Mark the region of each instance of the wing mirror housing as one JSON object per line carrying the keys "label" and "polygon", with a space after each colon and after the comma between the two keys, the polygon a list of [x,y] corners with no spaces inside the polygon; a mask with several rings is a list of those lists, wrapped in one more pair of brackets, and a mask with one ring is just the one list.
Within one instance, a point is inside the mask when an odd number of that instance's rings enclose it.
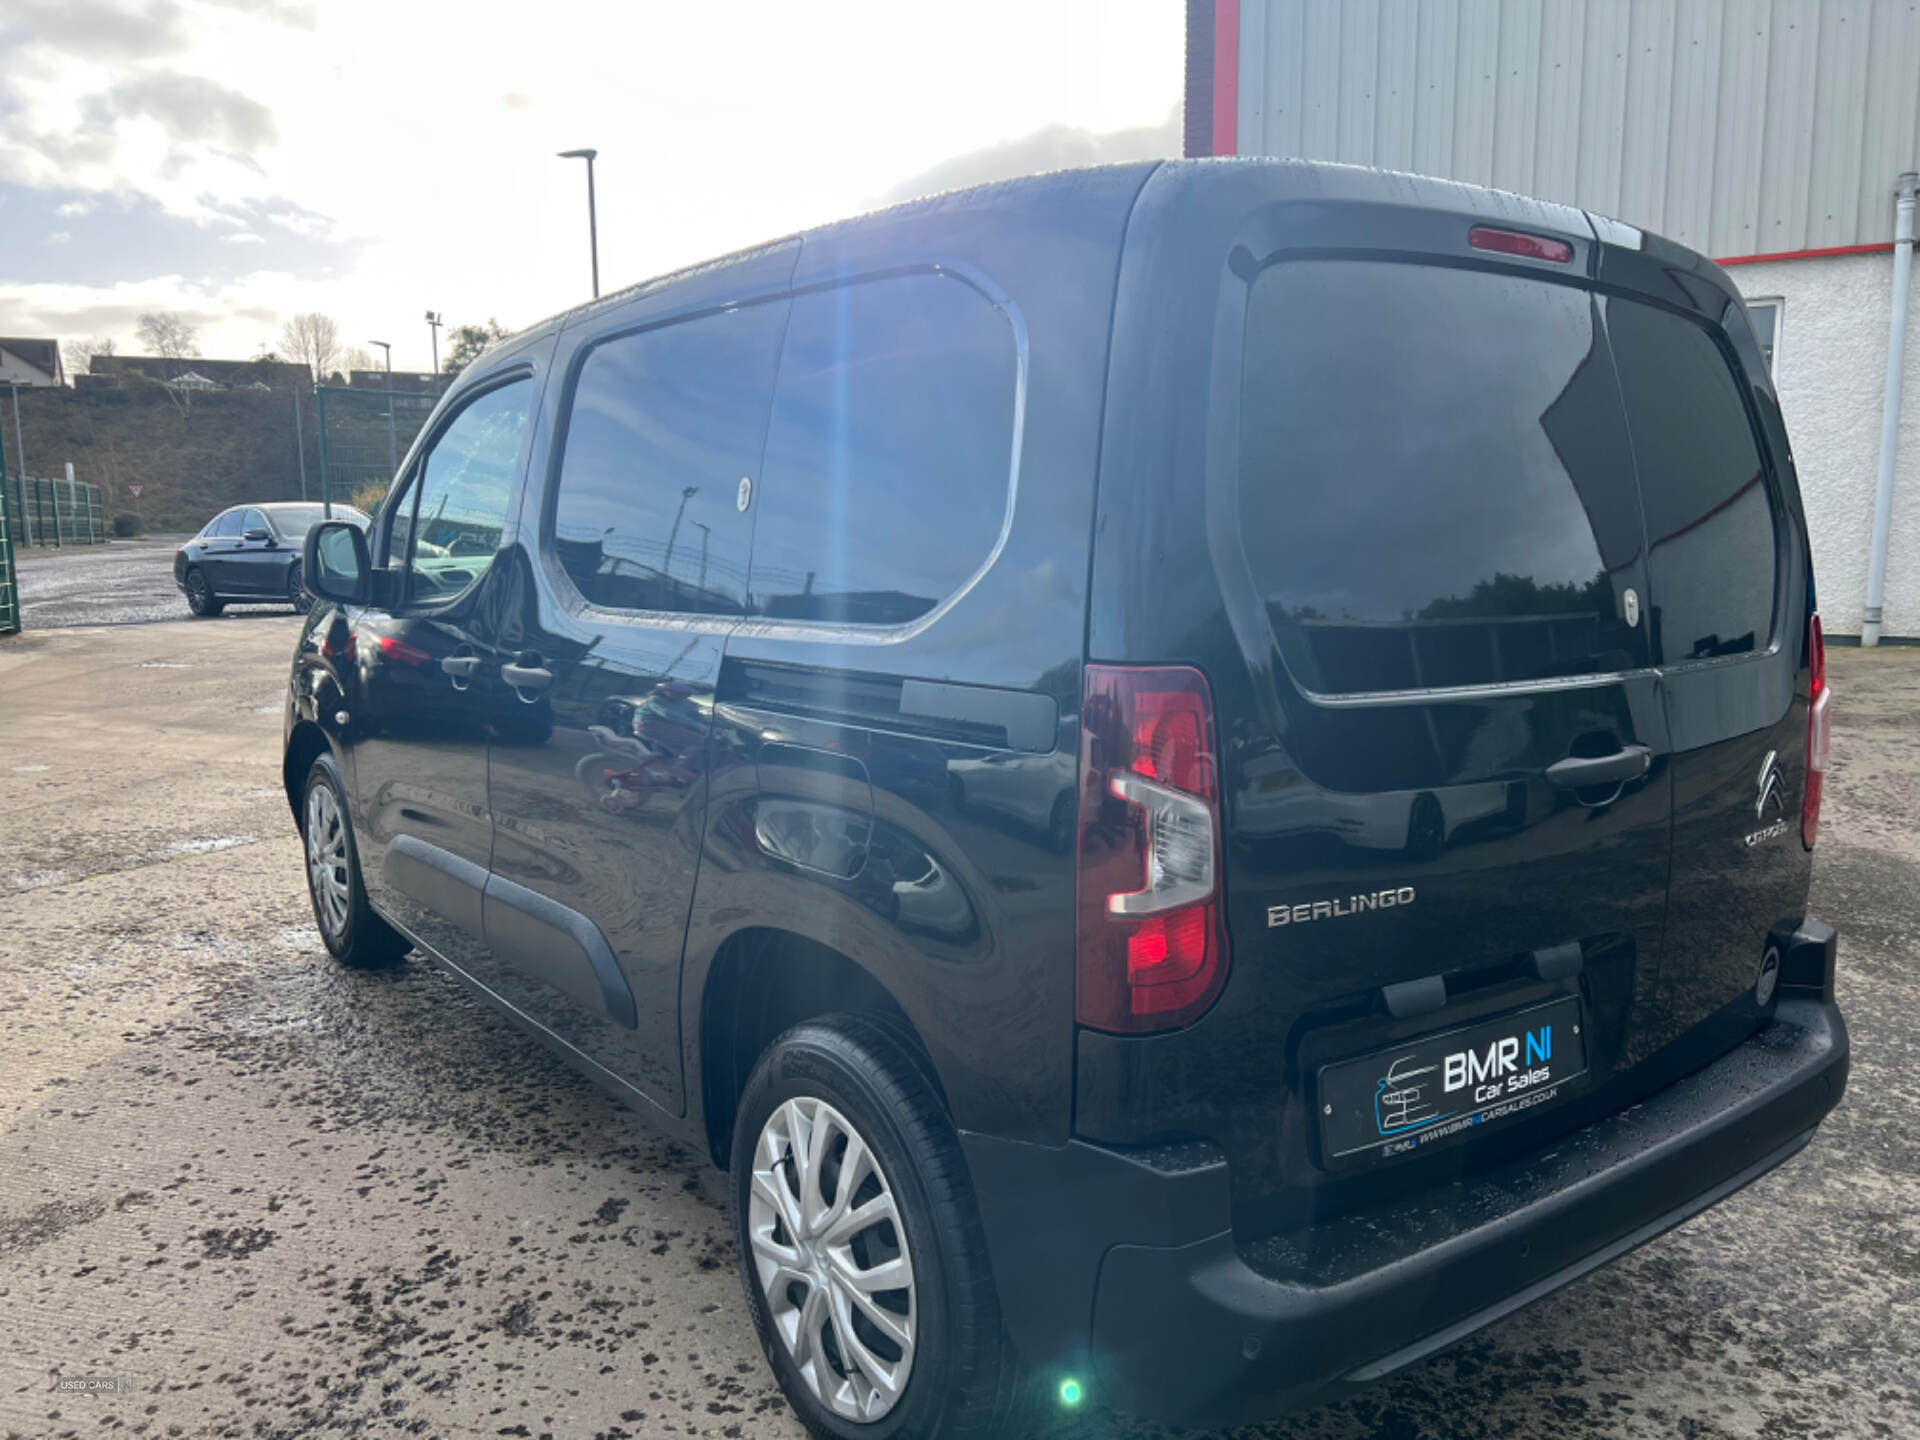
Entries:
{"label": "wing mirror housing", "polygon": [[253,527],[244,531],[242,537],[247,542],[272,540],[271,532],[265,527]]}
{"label": "wing mirror housing", "polygon": [[303,586],[316,599],[345,604],[365,605],[371,590],[372,567],[365,536],[359,527],[348,521],[327,521],[311,527],[305,538],[302,569]]}

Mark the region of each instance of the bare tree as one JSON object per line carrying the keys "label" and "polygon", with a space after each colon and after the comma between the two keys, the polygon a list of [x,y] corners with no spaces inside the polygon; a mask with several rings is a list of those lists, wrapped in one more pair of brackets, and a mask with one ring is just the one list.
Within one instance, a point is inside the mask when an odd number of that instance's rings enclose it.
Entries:
{"label": "bare tree", "polygon": [[116,342],[110,337],[92,337],[63,342],[62,351],[66,369],[69,375],[89,374],[92,360],[97,357],[112,357],[116,352]]}
{"label": "bare tree", "polygon": [[334,373],[349,381],[354,370],[366,371],[375,368],[369,351],[362,347],[354,346],[347,348],[340,352]]}
{"label": "bare tree", "polygon": [[337,322],[319,311],[296,315],[284,325],[281,337],[281,349],[290,360],[308,365],[317,383],[325,380],[339,356],[339,336]]}
{"label": "bare tree", "polygon": [[142,314],[136,323],[136,334],[141,344],[154,355],[175,362],[200,355],[197,327],[177,312],[161,311]]}
{"label": "bare tree", "polygon": [[186,368],[184,362],[199,354],[197,327],[177,312],[162,311],[142,314],[136,323],[136,335],[141,344],[154,355],[166,361],[163,383],[169,400],[181,414],[184,422],[190,418],[194,398],[191,388],[176,383]]}

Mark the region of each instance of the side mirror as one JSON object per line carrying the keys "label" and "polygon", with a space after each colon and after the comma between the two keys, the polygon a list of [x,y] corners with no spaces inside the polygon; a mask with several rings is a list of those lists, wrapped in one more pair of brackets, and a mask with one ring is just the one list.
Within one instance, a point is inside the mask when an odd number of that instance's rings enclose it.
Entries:
{"label": "side mirror", "polygon": [[253,527],[244,531],[242,536],[243,540],[252,542],[259,541],[266,541],[272,539],[271,532],[265,527]]}
{"label": "side mirror", "polygon": [[372,567],[364,533],[353,523],[346,521],[328,521],[314,526],[307,532],[303,554],[302,577],[304,588],[317,599],[349,604],[367,604]]}

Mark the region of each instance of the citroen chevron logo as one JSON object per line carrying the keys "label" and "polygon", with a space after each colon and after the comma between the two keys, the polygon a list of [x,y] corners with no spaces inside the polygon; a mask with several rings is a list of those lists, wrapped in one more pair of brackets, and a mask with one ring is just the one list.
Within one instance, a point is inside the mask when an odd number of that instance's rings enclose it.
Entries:
{"label": "citroen chevron logo", "polygon": [[1785,811],[1785,802],[1782,793],[1782,781],[1777,762],[1777,751],[1768,751],[1757,777],[1758,793],[1755,808],[1756,818],[1765,819],[1768,805],[1770,801],[1777,811]]}

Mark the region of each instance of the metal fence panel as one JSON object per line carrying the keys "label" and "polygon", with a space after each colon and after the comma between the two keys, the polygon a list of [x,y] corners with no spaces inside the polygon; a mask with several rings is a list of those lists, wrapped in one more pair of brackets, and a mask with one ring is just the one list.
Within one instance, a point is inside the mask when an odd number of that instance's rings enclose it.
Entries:
{"label": "metal fence panel", "polygon": [[0,479],[0,488],[6,489],[19,543],[46,548],[107,543],[106,510],[99,487],[88,482],[54,478],[19,477],[9,480]]}
{"label": "metal fence panel", "polygon": [[356,494],[377,486],[383,493],[438,400],[438,395],[335,386],[316,386],[321,468],[321,498],[337,504],[352,503]]}
{"label": "metal fence panel", "polygon": [[0,467],[0,634],[17,633],[22,629],[15,558],[13,519],[14,508],[9,493],[11,487],[5,483],[4,467]]}

